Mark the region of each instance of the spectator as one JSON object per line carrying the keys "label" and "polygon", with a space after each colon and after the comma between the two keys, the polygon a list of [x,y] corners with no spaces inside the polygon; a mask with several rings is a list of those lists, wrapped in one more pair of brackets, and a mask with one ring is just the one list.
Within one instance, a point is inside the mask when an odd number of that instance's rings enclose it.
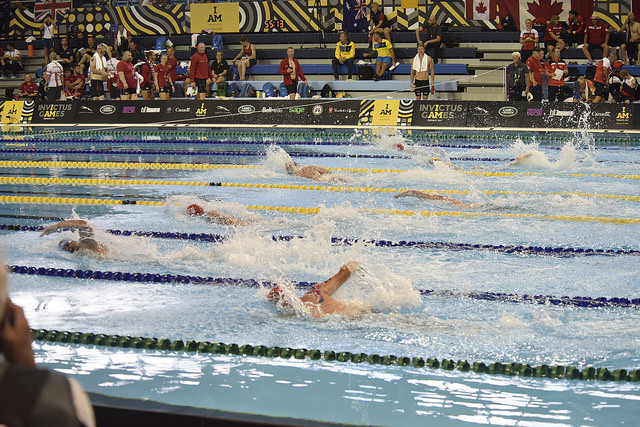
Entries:
{"label": "spectator", "polygon": [[65,95],[64,93],[66,99],[73,99],[77,100],[82,99],[85,93],[85,78],[82,71],[82,67],[78,65],[74,67],[65,69],[65,76],[64,83]]}
{"label": "spectator", "polygon": [[123,51],[129,49],[128,41],[132,36],[130,32],[126,29],[122,23],[118,24],[116,35],[114,39],[114,48],[121,56]]}
{"label": "spectator", "polygon": [[[183,74],[177,74],[177,70],[178,62],[175,56],[175,48],[172,46],[167,48],[167,67],[172,81],[174,85],[174,92],[176,87],[176,82],[180,81],[184,81],[184,86],[190,86],[190,81],[187,75]],[[181,97],[182,93],[179,93],[177,95]]]}
{"label": "spectator", "polygon": [[88,36],[86,43],[83,49],[83,53],[81,58],[78,63],[82,67],[84,71],[85,66],[84,64],[90,61],[94,56],[98,49],[93,36]]}
{"label": "spectator", "polygon": [[208,60],[208,55],[205,53],[206,49],[205,43],[200,42],[197,47],[197,52],[191,57],[190,68],[190,78],[192,87],[197,87],[197,98],[203,100],[207,94],[207,89],[211,83],[212,75]]}
{"label": "spectator", "polygon": [[144,54],[138,42],[132,38],[129,38],[128,41],[129,49],[131,53],[132,57],[132,60],[133,64],[138,64],[136,63],[144,62],[146,59]]}
{"label": "spectator", "polygon": [[568,44],[579,44],[583,43],[584,37],[584,33],[585,25],[584,18],[575,10],[573,9],[569,11],[568,24],[567,31],[563,35],[563,40]]}
{"label": "spectator", "polygon": [[[437,63],[437,54],[441,45],[442,39],[442,28],[437,24],[435,15],[431,15],[427,21],[423,26],[416,29],[416,35],[417,43],[424,45],[426,54],[432,59],[434,63]],[[420,30],[427,33],[426,39],[423,43],[420,38]]]}
{"label": "spectator", "polygon": [[156,86],[157,91],[161,100],[170,100],[170,95],[173,91],[173,83],[169,72],[168,63],[168,58],[166,54],[162,54],[160,58],[160,63],[156,65],[154,72],[154,78]]}
{"label": "spectator", "polygon": [[97,49],[90,61],[89,71],[91,95],[93,100],[104,100],[104,83],[108,76],[107,65],[107,61],[104,54],[107,45],[101,43],[96,47]]}
{"label": "spectator", "polygon": [[621,52],[622,60],[625,65],[632,65],[637,63],[638,57],[638,46],[640,43],[640,23],[635,21],[635,16],[631,11],[627,16],[627,18],[620,29],[620,31],[626,32],[626,41],[621,46]]}
{"label": "spectator", "polygon": [[388,67],[391,67],[395,62],[395,55],[391,41],[382,38],[380,31],[376,31],[373,35],[373,51],[369,53],[365,53],[363,57],[370,57],[377,56],[376,67],[376,72],[373,78],[376,81],[383,77],[384,73]]}
{"label": "spectator", "polygon": [[607,29],[607,25],[600,22],[598,15],[594,13],[591,18],[591,23],[586,28],[584,38],[584,44],[582,49],[589,64],[592,64],[594,61],[591,55],[591,52],[596,49],[603,48],[603,56],[605,59],[608,55],[609,49],[608,43],[610,35]]}
{"label": "spectator", "polygon": [[593,101],[595,103],[606,102],[608,99],[608,91],[607,87],[609,79],[609,75],[611,70],[611,65],[616,59],[615,53],[610,53],[609,55],[598,62],[593,80],[595,88],[595,97]]}
{"label": "spectator", "polygon": [[542,82],[543,84],[542,76],[544,71],[544,67],[542,64],[542,60],[544,57],[544,49],[540,48],[535,48],[529,58],[527,59],[526,64],[529,70],[528,88],[531,95],[531,101],[542,101]]}
{"label": "spectator", "polygon": [[56,101],[61,100],[63,85],[63,80],[64,70],[61,64],[56,59],[56,54],[53,50],[49,55],[49,62],[43,75],[45,79],[47,88],[46,93],[46,97],[48,101]]}
{"label": "spectator", "polygon": [[635,77],[631,76],[626,70],[620,70],[620,77],[622,81],[621,87],[619,91],[612,100],[613,103],[630,103],[634,101],[636,92],[637,85],[637,81]]}
{"label": "spectator", "polygon": [[545,65],[545,71],[548,78],[548,100],[552,102],[557,101],[563,102],[566,97],[564,77],[568,74],[568,68],[566,62],[560,58],[560,50],[557,46],[553,51],[552,57]]}
{"label": "spectator", "polygon": [[60,46],[57,52],[57,60],[65,67],[74,67],[75,63],[75,55],[74,50],[69,44],[67,37],[63,37],[60,41]]}
{"label": "spectator", "polygon": [[18,95],[20,99],[28,100],[29,99],[34,100],[38,98],[39,93],[38,89],[38,85],[32,80],[31,74],[27,73],[24,76],[24,82],[20,86],[18,90]]}
{"label": "spectator", "polygon": [[137,97],[136,92],[137,82],[132,61],[132,56],[130,50],[124,50],[122,58],[117,65],[118,81],[118,87],[120,91],[120,100],[135,100]]}
{"label": "spectator", "polygon": [[339,73],[338,66],[346,63],[348,72],[348,80],[352,79],[355,56],[355,46],[354,42],[348,40],[348,34],[345,30],[340,33],[340,39],[336,46],[334,56],[332,60],[332,66],[335,80],[339,80]]}
{"label": "spectator", "polygon": [[12,303],[7,294],[7,274],[3,263],[0,267],[0,347],[4,360],[0,365],[0,394],[4,396],[0,404],[1,422],[13,426],[45,426],[54,424],[59,425],[94,427],[96,425],[91,402],[82,388],[77,382],[54,372],[37,368],[33,354],[30,329],[22,308]]}
{"label": "spectator", "polygon": [[257,63],[257,53],[254,45],[250,43],[245,35],[240,36],[241,49],[240,52],[232,61],[232,65],[236,66],[236,61],[239,61],[238,68],[239,80],[245,80],[246,74],[247,69]]}
{"label": "spectator", "polygon": [[75,50],[76,59],[76,63],[79,63],[82,58],[86,52],[86,48],[88,47],[88,43],[82,31],[78,31],[74,40],[73,41],[73,46]]}
{"label": "spectator", "polygon": [[520,52],[522,61],[526,63],[529,58],[533,53],[537,43],[539,42],[539,36],[537,30],[533,29],[532,19],[525,19],[525,29],[522,30],[520,36],[520,43],[523,45]]}
{"label": "spectator", "polygon": [[561,36],[564,30],[564,26],[560,20],[558,15],[552,15],[552,16],[545,30],[545,46],[547,50],[547,56],[552,58],[554,48],[557,47],[562,51],[565,47],[565,42],[562,40]]}
{"label": "spectator", "polygon": [[42,31],[43,39],[44,51],[45,59],[48,63],[49,56],[50,51],[55,51],[54,35],[57,30],[55,22],[52,19],[50,15],[46,15],[44,22],[40,26],[40,30]]}
{"label": "spectator", "polygon": [[577,80],[577,91],[574,91],[574,102],[583,102],[587,103],[592,102],[595,97],[595,87],[593,81],[588,79],[584,76],[580,76]]}
{"label": "spectator", "polygon": [[513,62],[506,69],[507,76],[508,98],[509,101],[522,101],[526,100],[524,93],[528,93],[529,70],[525,64],[521,62],[521,56],[519,52],[516,51],[512,53],[512,58]]}
{"label": "spectator", "polygon": [[3,77],[8,77],[10,71],[11,72],[12,78],[16,78],[19,71],[22,70],[21,60],[21,56],[19,50],[15,48],[12,42],[8,42],[7,45],[7,49],[1,59]]}
{"label": "spectator", "polygon": [[378,31],[382,32],[387,40],[391,41],[391,37],[390,34],[391,30],[391,26],[382,10],[377,2],[373,2],[371,5],[370,19],[370,28],[369,37],[370,41],[373,40],[373,35]]}
{"label": "spectator", "polygon": [[154,100],[154,72],[156,55],[154,51],[148,51],[146,54],[146,61],[141,65],[140,69],[140,73],[144,79],[141,83],[141,91],[143,100]]}
{"label": "spectator", "polygon": [[[418,43],[417,50],[417,55],[413,58],[410,76],[410,87],[415,90],[416,98],[418,100],[422,99],[427,101],[430,91],[432,95],[435,91],[435,77],[434,66],[432,58],[425,53],[425,45]],[[429,72],[431,76],[431,80],[429,80]]]}
{"label": "spectator", "polygon": [[290,100],[294,99],[297,92],[298,80],[306,82],[307,80],[303,73],[300,65],[298,61],[294,56],[295,52],[294,48],[288,46],[287,51],[287,57],[282,60],[280,64],[279,74],[283,75],[284,84],[289,95]]}
{"label": "spectator", "polygon": [[117,66],[119,62],[120,53],[116,50],[114,50],[114,55],[107,62],[107,69],[108,73],[107,82],[107,86],[111,100],[120,100],[120,90],[118,86],[118,82],[119,78],[117,70]]}
{"label": "spectator", "polygon": [[211,63],[212,77],[212,81],[217,85],[225,82],[228,71],[229,66],[227,61],[223,59],[223,52],[219,50],[216,53],[216,57]]}

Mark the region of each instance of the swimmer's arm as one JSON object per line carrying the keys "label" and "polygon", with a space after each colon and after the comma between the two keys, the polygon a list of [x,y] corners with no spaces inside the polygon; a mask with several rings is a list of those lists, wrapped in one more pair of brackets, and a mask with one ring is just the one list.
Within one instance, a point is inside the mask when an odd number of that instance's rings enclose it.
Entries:
{"label": "swimmer's arm", "polygon": [[393,197],[395,198],[412,196],[427,200],[432,200],[443,201],[449,203],[453,205],[465,207],[472,207],[472,205],[468,204],[457,199],[435,193],[428,193],[417,190],[408,190]]}
{"label": "swimmer's arm", "polygon": [[523,161],[531,157],[533,154],[532,152],[528,152],[528,153],[516,157],[516,160],[508,164],[511,166],[515,166],[518,165]]}
{"label": "swimmer's arm", "polygon": [[64,229],[69,229],[73,230],[78,229],[81,239],[93,237],[93,230],[91,226],[84,220],[68,220],[47,226],[43,231],[40,236],[40,237],[56,232],[58,232]]}
{"label": "swimmer's arm", "polygon": [[230,215],[225,214],[214,210],[210,210],[205,213],[206,218],[212,222],[225,225],[230,225],[234,226],[243,224],[244,222]]}

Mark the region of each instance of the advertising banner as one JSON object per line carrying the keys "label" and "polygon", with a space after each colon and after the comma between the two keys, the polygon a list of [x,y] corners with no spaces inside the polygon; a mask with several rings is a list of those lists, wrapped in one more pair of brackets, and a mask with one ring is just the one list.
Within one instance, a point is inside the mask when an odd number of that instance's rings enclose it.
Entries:
{"label": "advertising banner", "polygon": [[228,3],[213,3],[191,4],[191,33],[199,33],[203,30],[211,30],[216,33],[239,33],[240,18],[238,1]]}
{"label": "advertising banner", "polygon": [[539,126],[542,113],[542,105],[539,103],[513,102],[468,102],[466,125],[470,127],[534,127]]}
{"label": "advertising banner", "polygon": [[74,123],[75,121],[76,104],[69,102],[50,102],[42,101],[36,103],[35,109],[33,113],[32,123],[37,124],[55,124],[62,123],[67,124]]}
{"label": "advertising banner", "polygon": [[467,103],[463,102],[421,101],[417,101],[414,103],[412,125],[415,126],[432,126],[455,127],[465,126],[467,113]]}

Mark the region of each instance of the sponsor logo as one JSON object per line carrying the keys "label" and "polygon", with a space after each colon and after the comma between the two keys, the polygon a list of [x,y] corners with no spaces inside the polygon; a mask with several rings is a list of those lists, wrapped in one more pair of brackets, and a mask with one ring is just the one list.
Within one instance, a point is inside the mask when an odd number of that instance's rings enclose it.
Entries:
{"label": "sponsor logo", "polygon": [[100,113],[104,115],[108,115],[112,114],[116,112],[116,107],[110,104],[106,104],[108,105],[104,105],[99,109]]}
{"label": "sponsor logo", "polygon": [[439,120],[446,119],[454,119],[457,113],[461,113],[463,110],[463,104],[421,104],[419,111],[423,119]]}
{"label": "sponsor logo", "polygon": [[293,107],[289,108],[289,110],[290,113],[298,114],[298,115],[303,113],[304,111],[304,107]]}
{"label": "sponsor logo", "polygon": [[[45,119],[50,119],[63,118],[67,112],[72,110],[72,104],[46,104],[44,105],[38,105],[38,116]],[[17,112],[10,111],[9,114],[16,114]]]}
{"label": "sponsor logo", "polygon": [[151,107],[145,106],[140,109],[141,113],[159,113],[161,112],[161,108],[159,107]]}
{"label": "sponsor logo", "polygon": [[617,114],[616,119],[619,120],[626,121],[630,119],[630,115],[628,111],[626,106],[622,106],[622,111]]}
{"label": "sponsor logo", "polygon": [[485,109],[480,107],[476,106],[473,111],[477,113],[478,113],[482,114],[487,115],[489,114],[488,110]]}
{"label": "sponsor logo", "polygon": [[562,110],[552,109],[550,112],[550,116],[552,117],[556,116],[557,117],[569,117],[573,116],[573,111],[567,110]]}
{"label": "sponsor logo", "polygon": [[392,115],[392,111],[389,107],[389,106],[388,102],[383,109],[379,111],[380,116],[390,116]]}
{"label": "sponsor logo", "polygon": [[498,111],[499,115],[503,117],[511,117],[516,116],[518,112],[517,108],[510,106],[503,106],[505,107],[501,107]]}
{"label": "sponsor logo", "polygon": [[135,112],[135,106],[124,106],[122,109],[122,113],[125,114],[134,114]]}
{"label": "sponsor logo", "polygon": [[82,105],[81,107],[80,105],[80,113],[93,113],[93,109],[90,108],[86,106]]}
{"label": "sponsor logo", "polygon": [[[189,113],[191,112],[191,108],[189,107],[184,108],[176,107],[175,107],[173,111],[176,113]],[[205,110],[206,112],[206,109]]]}
{"label": "sponsor logo", "polygon": [[527,111],[527,116],[542,116],[542,108],[528,108]]}
{"label": "sponsor logo", "polygon": [[167,107],[166,109],[166,113],[172,113],[173,109],[172,107]]}
{"label": "sponsor logo", "polygon": [[[208,115],[207,114],[207,108],[205,108],[205,104],[203,101],[200,106],[195,112],[196,116],[200,117]],[[190,108],[185,108],[188,110],[190,110]]]}
{"label": "sponsor logo", "polygon": [[595,117],[609,117],[611,116],[611,112],[609,111],[605,111],[607,112],[594,112],[591,114]]}
{"label": "sponsor logo", "polygon": [[254,112],[255,112],[255,107],[252,105],[243,105],[238,108],[238,113],[243,114],[250,114]]}
{"label": "sponsor logo", "polygon": [[329,113],[331,114],[336,113],[355,113],[356,111],[355,109],[349,108],[339,108],[329,107],[328,112]]}
{"label": "sponsor logo", "polygon": [[217,108],[217,109],[225,112],[229,112],[231,111],[227,108],[223,106],[218,105]]}
{"label": "sponsor logo", "polygon": [[322,114],[324,110],[322,106],[320,105],[315,105],[314,107],[313,105],[312,111],[313,115],[314,115],[318,116]]}
{"label": "sponsor logo", "polygon": [[283,111],[284,110],[280,108],[264,107],[263,107],[261,111],[263,113],[282,113]]}

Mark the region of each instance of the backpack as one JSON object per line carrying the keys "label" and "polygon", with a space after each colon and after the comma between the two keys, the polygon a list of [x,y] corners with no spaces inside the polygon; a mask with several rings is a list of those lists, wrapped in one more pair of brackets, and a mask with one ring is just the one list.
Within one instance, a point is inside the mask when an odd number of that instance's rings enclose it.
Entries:
{"label": "backpack", "polygon": [[165,50],[167,42],[167,37],[165,36],[160,36],[156,38],[155,50],[157,50],[161,51]]}
{"label": "backpack", "polygon": [[372,67],[368,65],[360,65],[358,71],[359,80],[372,80],[374,75],[374,71]]}
{"label": "backpack", "polygon": [[301,98],[308,98],[311,96],[309,87],[308,82],[300,82],[298,85],[297,92]]}
{"label": "backpack", "polygon": [[228,96],[227,95],[228,88],[228,84],[225,80],[224,82],[218,83],[217,86],[217,96],[222,97]]}
{"label": "backpack", "polygon": [[279,89],[279,93],[280,97],[283,97],[288,96],[288,92],[285,85],[284,86],[284,82],[280,84]]}
{"label": "backpack", "polygon": [[588,66],[585,73],[585,77],[586,79],[593,80],[594,77],[596,72],[597,66],[595,65],[592,65]]}
{"label": "backpack", "polygon": [[255,92],[252,87],[250,83],[246,82],[242,83],[238,82],[238,83],[231,83],[232,89],[232,93],[235,93],[235,97],[250,97],[255,96]]}
{"label": "backpack", "polygon": [[333,96],[333,92],[331,87],[329,84],[325,84],[322,89],[321,92],[321,97],[324,98],[332,98]]}
{"label": "backpack", "polygon": [[270,97],[274,97],[275,95],[275,89],[272,83],[270,82],[268,82],[263,85],[263,89],[264,97],[268,98]]}
{"label": "backpack", "polygon": [[223,43],[222,36],[218,34],[214,34],[212,40],[212,48],[216,51],[221,51],[223,48]]}

